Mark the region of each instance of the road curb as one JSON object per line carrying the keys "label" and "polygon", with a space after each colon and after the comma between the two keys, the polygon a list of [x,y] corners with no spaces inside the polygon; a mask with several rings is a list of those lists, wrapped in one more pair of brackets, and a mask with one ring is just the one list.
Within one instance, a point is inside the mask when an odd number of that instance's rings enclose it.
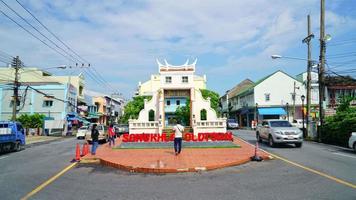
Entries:
{"label": "road curb", "polygon": [[[223,168],[236,166],[244,164],[250,162],[250,158],[248,158],[238,161],[228,163],[220,164],[205,166],[199,166],[188,168],[161,168],[157,167],[153,168],[145,167],[138,167],[126,165],[124,165],[117,163],[111,162],[107,160],[97,158],[85,159],[85,158],[79,163],[84,164],[94,164],[92,163],[99,164],[99,163],[102,165],[119,169],[125,171],[139,173],[148,173],[159,174],[176,173],[195,172],[210,171]],[[269,160],[272,158],[268,155],[261,157],[265,160]]]}
{"label": "road curb", "polygon": [[67,139],[71,138],[73,137],[61,137],[63,138],[58,138],[56,139],[43,141],[31,143],[32,144],[27,144],[26,143],[25,148],[30,148],[35,146],[39,146],[44,144],[48,144],[53,142]]}

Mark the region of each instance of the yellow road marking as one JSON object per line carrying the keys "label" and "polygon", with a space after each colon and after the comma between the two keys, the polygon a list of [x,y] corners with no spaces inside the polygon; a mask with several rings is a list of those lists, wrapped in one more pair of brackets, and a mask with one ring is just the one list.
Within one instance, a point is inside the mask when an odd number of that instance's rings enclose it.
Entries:
{"label": "yellow road marking", "polygon": [[319,175],[332,180],[339,183],[350,187],[356,189],[356,185],[346,181],[340,179],[329,175],[324,173],[310,168],[299,164],[292,161],[288,160],[284,158],[268,152],[268,153],[274,157],[290,164],[301,168],[305,170]]}
{"label": "yellow road marking", "polygon": [[[305,170],[319,175],[334,181],[341,184],[345,185],[352,188],[356,189],[356,185],[354,184],[340,179],[329,175],[319,171],[313,169],[302,165],[294,162],[282,157],[276,155],[265,150],[261,149],[259,149],[269,154],[274,157],[290,164],[301,168]],[[246,143],[251,145],[252,146],[256,146],[249,143],[241,138],[240,139]]]}
{"label": "yellow road marking", "polygon": [[57,174],[46,181],[40,185],[32,191],[22,198],[21,199],[21,200],[25,200],[29,198],[40,191],[41,190],[43,189],[58,178],[68,171],[78,163],[76,162],[68,166]]}

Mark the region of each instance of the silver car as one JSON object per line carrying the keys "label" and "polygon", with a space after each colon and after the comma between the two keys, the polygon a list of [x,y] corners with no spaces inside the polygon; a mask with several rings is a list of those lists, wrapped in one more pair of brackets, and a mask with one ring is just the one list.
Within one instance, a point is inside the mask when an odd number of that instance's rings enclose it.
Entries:
{"label": "silver car", "polygon": [[298,128],[297,127],[293,127],[288,121],[284,120],[279,120],[275,119],[277,120],[264,120],[261,125],[258,126],[256,132],[256,137],[259,142],[262,142],[262,140],[267,140],[270,146],[273,147],[277,144],[286,144],[288,143],[295,144],[296,147],[299,148],[302,146],[303,139],[303,135],[302,131]]}

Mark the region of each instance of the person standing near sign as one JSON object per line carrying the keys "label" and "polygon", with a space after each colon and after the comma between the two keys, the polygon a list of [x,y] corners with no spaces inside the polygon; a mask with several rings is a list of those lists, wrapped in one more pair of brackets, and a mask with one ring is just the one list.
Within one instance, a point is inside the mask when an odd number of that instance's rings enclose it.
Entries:
{"label": "person standing near sign", "polygon": [[99,133],[97,129],[96,130],[97,124],[93,124],[92,127],[91,133],[92,143],[92,149],[91,154],[94,155],[96,154],[96,150],[98,145],[98,141]]}
{"label": "person standing near sign", "polygon": [[109,140],[109,146],[112,147],[110,146],[115,146],[115,133],[113,125],[111,124],[108,130]]}
{"label": "person standing near sign", "polygon": [[180,120],[176,120],[177,123],[176,124],[173,128],[173,129],[175,133],[174,143],[175,155],[176,155],[180,154],[182,146],[182,138],[184,130],[184,125],[183,127],[180,123]]}

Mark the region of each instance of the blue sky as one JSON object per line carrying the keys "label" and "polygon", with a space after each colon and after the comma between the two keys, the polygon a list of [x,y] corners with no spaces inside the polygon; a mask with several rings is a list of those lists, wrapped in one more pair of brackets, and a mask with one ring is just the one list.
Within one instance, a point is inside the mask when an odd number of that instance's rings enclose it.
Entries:
{"label": "blue sky", "polygon": [[[207,74],[209,88],[221,94],[246,78],[255,81],[277,70],[282,70],[293,76],[306,70],[306,62],[286,59],[272,60],[269,55],[276,54],[288,56],[306,58],[306,45],[301,42],[306,35],[306,17],[309,13],[312,18],[312,30],[316,37],[313,41],[313,58],[318,60],[319,50],[319,0],[221,0],[217,1],[205,0],[182,0],[178,1],[168,0],[142,1],[135,0],[125,1],[92,1],[82,0],[78,1],[64,0],[57,1],[41,0],[19,0],[57,35],[92,65],[110,85],[110,88],[99,84],[86,75],[87,88],[104,93],[110,93],[115,89],[130,98],[136,88],[139,81],[147,81],[151,73],[157,73],[158,68],[155,59],[167,59],[170,63],[178,65],[183,64],[185,60],[198,58],[197,67],[197,75]],[[348,71],[356,68],[356,1],[350,0],[327,1],[326,0],[326,32],[333,36],[327,47],[327,61],[333,71],[355,76],[355,71]],[[73,65],[73,63],[65,59],[38,41],[0,14],[0,50],[13,55],[19,55],[27,66],[37,66],[43,68],[62,65]],[[40,30],[45,31],[14,1],[4,0],[27,19],[35,24]],[[81,69],[72,70],[52,70],[53,73],[60,74],[80,73]],[[0,2],[0,9],[15,18],[13,13]]]}

